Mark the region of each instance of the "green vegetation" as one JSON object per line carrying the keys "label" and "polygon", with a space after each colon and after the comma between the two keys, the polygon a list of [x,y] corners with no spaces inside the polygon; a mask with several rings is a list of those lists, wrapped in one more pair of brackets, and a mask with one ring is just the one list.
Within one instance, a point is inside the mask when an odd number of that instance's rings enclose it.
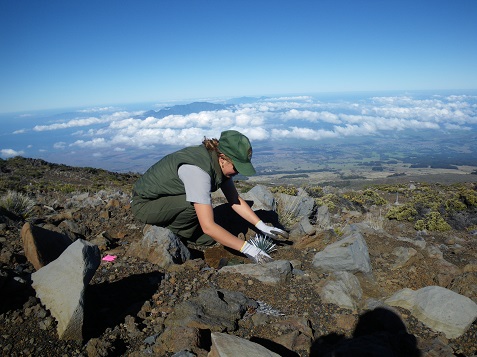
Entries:
{"label": "green vegetation", "polygon": [[307,192],[307,193],[310,197],[317,198],[322,197],[323,195],[323,188],[319,186],[306,186],[302,188]]}
{"label": "green vegetation", "polygon": [[444,219],[439,212],[433,211],[426,214],[424,219],[418,220],[415,225],[415,229],[420,230],[441,231],[439,232],[448,231],[452,229],[452,228]]}
{"label": "green vegetation", "polygon": [[139,174],[129,173],[120,174],[90,167],[80,168],[63,165],[49,163],[40,159],[32,159],[19,157],[15,157],[7,160],[0,160],[0,192],[7,192],[8,190],[25,193],[50,192],[56,192],[67,193],[84,191],[93,192],[113,188],[127,192],[131,190],[133,183],[139,178]]}
{"label": "green vegetation", "polygon": [[397,206],[390,209],[386,215],[386,218],[390,219],[394,219],[400,221],[410,221],[410,222],[414,221],[418,214],[417,210],[413,208],[412,204],[404,204],[406,205]]}
{"label": "green vegetation", "polygon": [[328,194],[326,194],[319,198],[316,198],[315,201],[318,206],[322,206],[323,205],[327,206],[330,212],[332,212],[336,211],[338,207],[340,207],[341,198],[337,195],[332,193]]}
{"label": "green vegetation", "polygon": [[306,174],[292,174],[290,175],[284,175],[279,178],[281,179],[285,179],[302,178],[307,178],[310,176]]}
{"label": "green vegetation", "polygon": [[467,206],[477,206],[477,192],[475,189],[471,189],[467,187],[458,187],[459,199],[463,201],[463,203]]}
{"label": "green vegetation", "polygon": [[451,223],[453,215],[458,212],[464,212],[477,206],[477,192],[475,187],[463,184],[458,184],[449,186],[445,186],[438,184],[432,185],[424,184],[420,184],[412,190],[401,187],[385,187],[381,186],[380,189],[384,189],[389,192],[399,192],[408,197],[408,201],[401,205],[392,207],[386,214],[386,218],[401,221],[415,222],[414,227],[418,230],[422,230],[439,231],[443,232],[452,229]]}
{"label": "green vegetation", "polygon": [[[477,184],[465,183],[449,185],[413,182],[407,183],[373,185],[362,190],[353,190],[348,187],[350,181],[321,183],[320,186],[307,184],[301,187],[308,195],[314,199],[317,206],[326,205],[331,212],[338,213],[344,210],[359,210],[364,213],[372,211],[371,206],[382,206],[383,218],[400,221],[412,222],[417,230],[446,231],[453,228],[473,231],[477,225]],[[23,217],[27,216],[33,204],[29,198],[42,193],[55,192],[66,194],[77,192],[96,192],[107,189],[119,190],[129,193],[140,175],[133,173],[116,173],[89,167],[81,168],[49,163],[42,160],[16,157],[6,160],[0,159],[0,198],[3,194],[1,205],[4,209]],[[297,196],[301,188],[293,185],[283,185],[275,186],[268,185],[271,192]],[[236,180],[236,186],[240,192],[247,192],[255,185],[245,180]]]}
{"label": "green vegetation", "polygon": [[374,190],[368,189],[362,191],[350,191],[343,194],[343,198],[347,200],[360,206],[383,205],[388,202],[383,198]]}
{"label": "green vegetation", "polygon": [[[329,210],[335,212],[343,208],[367,211],[372,205],[390,207],[384,217],[393,220],[413,222],[415,229],[420,230],[439,231],[443,232],[452,229],[453,223],[457,226],[461,225],[460,229],[470,229],[462,226],[462,219],[457,224],[454,220],[456,214],[473,217],[477,203],[477,186],[470,184],[456,184],[447,186],[439,184],[416,183],[412,184],[374,185],[364,190],[347,191],[341,194],[329,193],[323,195],[323,189],[318,186],[305,187],[306,191],[315,201],[318,206],[324,205],[328,206]],[[393,193],[398,193],[402,204],[390,206],[389,198],[394,201]],[[463,223],[471,226],[476,223],[470,218]],[[384,197],[388,194],[388,200]]]}
{"label": "green vegetation", "polygon": [[298,193],[298,188],[290,185],[288,186],[278,186],[272,187],[270,188],[271,192],[276,193],[281,193],[293,196],[296,196]]}

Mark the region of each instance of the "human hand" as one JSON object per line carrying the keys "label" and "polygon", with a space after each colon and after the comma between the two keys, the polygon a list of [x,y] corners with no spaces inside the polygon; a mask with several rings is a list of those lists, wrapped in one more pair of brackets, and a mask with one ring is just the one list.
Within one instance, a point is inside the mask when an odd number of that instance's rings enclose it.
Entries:
{"label": "human hand", "polygon": [[240,250],[240,252],[244,254],[251,260],[255,263],[261,264],[273,261],[273,258],[272,258],[265,252],[261,249],[247,242],[246,241]]}
{"label": "human hand", "polygon": [[289,234],[285,231],[275,227],[266,225],[261,219],[255,226],[258,229],[266,235],[272,238],[278,238],[278,235],[282,236],[287,239],[289,238]]}

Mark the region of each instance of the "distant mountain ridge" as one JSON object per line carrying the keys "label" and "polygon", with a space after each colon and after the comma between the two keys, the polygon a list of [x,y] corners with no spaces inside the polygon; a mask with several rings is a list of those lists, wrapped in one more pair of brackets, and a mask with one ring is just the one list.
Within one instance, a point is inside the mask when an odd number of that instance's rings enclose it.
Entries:
{"label": "distant mountain ridge", "polygon": [[148,117],[152,117],[160,119],[170,115],[186,115],[199,112],[206,111],[231,110],[235,109],[235,106],[230,104],[226,105],[207,102],[193,102],[193,103],[181,105],[177,105],[170,107],[166,107],[157,111],[151,110],[139,115],[135,118],[144,119]]}

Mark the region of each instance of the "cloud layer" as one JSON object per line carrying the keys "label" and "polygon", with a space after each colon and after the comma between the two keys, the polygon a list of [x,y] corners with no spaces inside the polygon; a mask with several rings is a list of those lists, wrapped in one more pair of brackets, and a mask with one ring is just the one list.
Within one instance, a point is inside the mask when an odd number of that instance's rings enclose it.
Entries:
{"label": "cloud layer", "polygon": [[[351,100],[336,99],[332,100],[323,100],[318,97],[306,96],[269,98],[250,103],[236,105],[233,109],[192,113],[185,115],[171,115],[161,118],[150,117],[138,119],[138,114],[146,112],[133,112],[107,107],[79,111],[77,117],[61,120],[61,114],[51,122],[34,124],[29,128],[21,128],[11,132],[20,138],[23,135],[49,135],[54,138],[49,144],[49,150],[73,151],[90,150],[98,157],[111,152],[137,151],[153,149],[160,146],[181,147],[200,143],[204,137],[218,138],[223,130],[235,129],[247,135],[253,143],[271,141],[295,139],[312,143],[325,139],[380,135],[384,133],[412,130],[435,130],[440,131],[475,130],[477,123],[477,97],[469,95],[429,96],[420,96],[402,95],[400,96],[376,96]],[[36,147],[31,144],[31,149],[1,147],[0,156],[4,158],[27,154]],[[24,143],[25,147],[31,143]]]}

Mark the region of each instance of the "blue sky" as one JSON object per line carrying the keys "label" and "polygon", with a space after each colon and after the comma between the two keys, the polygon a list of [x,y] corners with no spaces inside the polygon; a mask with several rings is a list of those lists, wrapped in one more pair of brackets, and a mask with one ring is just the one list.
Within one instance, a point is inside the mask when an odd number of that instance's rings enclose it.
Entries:
{"label": "blue sky", "polygon": [[143,102],[181,101],[223,97],[358,91],[460,89],[476,89],[477,83],[477,0],[386,0],[326,0],[250,1],[146,0],[124,1],[0,0],[0,113],[25,112],[34,110]]}

